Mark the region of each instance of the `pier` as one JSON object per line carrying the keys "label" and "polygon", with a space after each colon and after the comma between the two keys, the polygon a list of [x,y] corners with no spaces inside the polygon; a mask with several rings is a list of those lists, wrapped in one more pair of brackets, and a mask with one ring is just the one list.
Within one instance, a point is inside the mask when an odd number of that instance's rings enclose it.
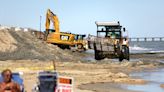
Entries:
{"label": "pier", "polygon": [[138,41],[136,42],[142,41],[146,41],[144,42],[149,41],[164,41],[164,37],[133,37],[128,39],[130,40],[128,41]]}

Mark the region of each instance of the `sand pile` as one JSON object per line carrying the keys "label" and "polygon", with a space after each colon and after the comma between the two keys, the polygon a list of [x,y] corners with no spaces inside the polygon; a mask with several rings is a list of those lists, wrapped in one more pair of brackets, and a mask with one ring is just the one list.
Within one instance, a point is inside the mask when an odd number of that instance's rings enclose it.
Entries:
{"label": "sand pile", "polygon": [[16,30],[16,31],[13,29],[0,29],[0,60],[31,60],[35,59],[42,60],[52,60],[67,61],[71,61],[77,59],[71,54],[72,52],[67,50],[63,50],[59,48],[56,46],[49,44],[38,39],[31,33],[31,31]]}
{"label": "sand pile", "polygon": [[10,52],[14,51],[17,47],[15,44],[17,44],[17,41],[9,34],[8,30],[1,30],[0,35],[0,51],[3,52]]}

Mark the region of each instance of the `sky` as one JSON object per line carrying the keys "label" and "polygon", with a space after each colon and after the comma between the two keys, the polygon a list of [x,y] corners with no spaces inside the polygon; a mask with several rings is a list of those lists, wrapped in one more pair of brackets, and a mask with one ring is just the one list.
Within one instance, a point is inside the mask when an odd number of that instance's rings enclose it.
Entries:
{"label": "sky", "polygon": [[125,27],[128,31],[130,37],[163,37],[164,35],[164,0],[1,0],[0,7],[0,23],[1,25],[10,26],[27,27],[37,29],[39,30],[40,26],[40,16],[42,16],[41,23],[41,27],[43,32],[45,30],[45,26],[46,14],[47,9],[51,9],[58,17],[60,22],[60,30],[64,32],[68,32],[84,34],[89,34],[96,35],[96,28],[95,21],[120,21],[120,24]]}

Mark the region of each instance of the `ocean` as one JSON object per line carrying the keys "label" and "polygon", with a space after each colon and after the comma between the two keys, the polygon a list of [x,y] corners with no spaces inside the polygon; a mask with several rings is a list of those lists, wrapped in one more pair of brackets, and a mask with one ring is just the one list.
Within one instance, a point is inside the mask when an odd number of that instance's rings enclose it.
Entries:
{"label": "ocean", "polygon": [[164,74],[164,69],[155,69],[154,71],[150,72],[146,72],[132,73],[130,76],[138,77],[143,79],[147,81],[148,81],[148,83],[144,85],[123,85],[124,87],[130,90],[132,90],[142,92],[164,92],[164,89],[160,87],[161,86],[159,85],[164,83],[164,78],[163,80]]}
{"label": "ocean", "polygon": [[144,41],[136,42],[138,41],[133,41],[129,43],[130,47],[130,53],[163,53],[164,51],[164,41]]}
{"label": "ocean", "polygon": [[[154,70],[153,72],[146,72],[132,73],[131,76],[137,76],[145,80],[149,81],[150,82],[145,85],[128,85],[126,88],[131,90],[145,92],[164,92],[164,88],[163,90],[160,86],[160,84],[163,84],[164,82],[164,80],[160,78],[163,78],[164,76],[163,71],[164,73],[164,69],[156,69],[158,70]],[[133,41],[131,42],[130,43],[130,53],[137,53],[135,54],[140,53],[164,53],[164,41],[144,41],[136,42],[138,41]],[[163,59],[159,59],[158,61],[163,62]]]}

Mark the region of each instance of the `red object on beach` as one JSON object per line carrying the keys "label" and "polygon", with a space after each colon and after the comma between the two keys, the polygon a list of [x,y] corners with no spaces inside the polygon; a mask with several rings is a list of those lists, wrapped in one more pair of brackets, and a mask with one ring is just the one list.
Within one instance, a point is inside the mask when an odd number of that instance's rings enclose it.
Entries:
{"label": "red object on beach", "polygon": [[73,92],[73,78],[69,77],[65,77],[59,76],[58,80],[57,87],[55,90],[55,92]]}

